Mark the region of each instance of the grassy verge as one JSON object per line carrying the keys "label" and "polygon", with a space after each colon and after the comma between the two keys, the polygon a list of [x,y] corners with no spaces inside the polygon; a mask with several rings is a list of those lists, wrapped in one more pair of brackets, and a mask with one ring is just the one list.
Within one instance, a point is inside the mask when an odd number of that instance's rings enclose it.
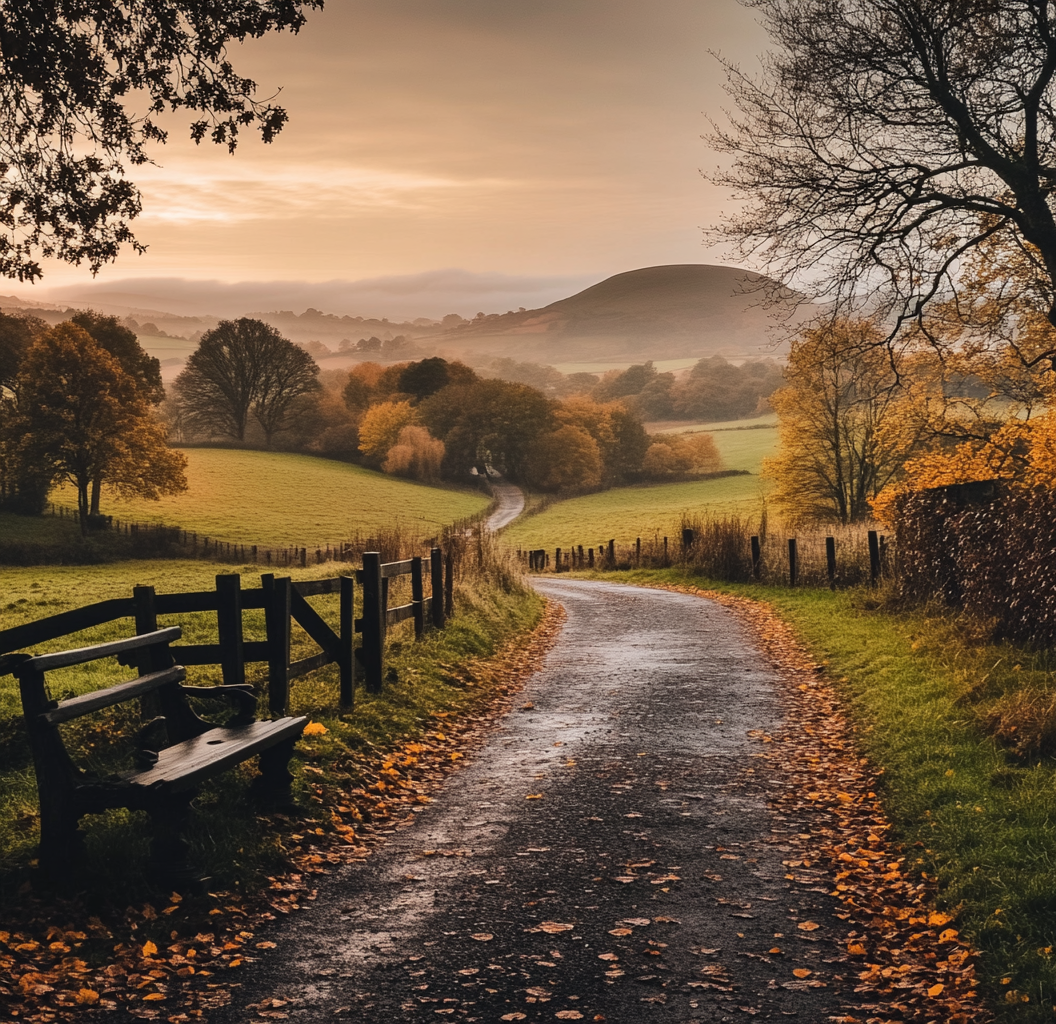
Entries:
{"label": "grassy verge", "polygon": [[[1056,686],[1052,658],[988,640],[984,632],[924,611],[892,612],[873,592],[812,590],[713,583],[672,568],[611,574],[608,578],[640,584],[689,584],[767,601],[793,626],[801,639],[837,682],[855,726],[859,747],[884,773],[884,805],[900,837],[926,872],[938,879],[942,904],[958,914],[958,926],[981,953],[982,981],[1001,1020],[1052,1021],[1056,989],[1056,768],[1045,742],[1042,709],[1052,709]],[[1031,740],[1022,743],[1011,725],[1014,709],[1035,708]]]}

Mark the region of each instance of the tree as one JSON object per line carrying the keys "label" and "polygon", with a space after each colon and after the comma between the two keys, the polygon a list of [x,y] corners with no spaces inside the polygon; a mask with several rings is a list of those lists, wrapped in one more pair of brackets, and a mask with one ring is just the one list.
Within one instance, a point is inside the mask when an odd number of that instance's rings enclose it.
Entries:
{"label": "tree", "polygon": [[399,440],[402,431],[407,427],[416,425],[418,418],[416,411],[408,400],[398,402],[385,402],[371,407],[363,417],[359,425],[360,449],[364,455],[374,460],[377,465]]}
{"label": "tree", "polygon": [[[109,316],[87,309],[72,315],[70,321],[83,329],[105,350],[116,359],[121,367],[134,381],[142,397],[152,405],[159,405],[164,399],[165,393],[161,375],[160,361],[143,350],[135,333],[121,324],[115,316]],[[90,515],[98,515],[100,508],[102,479],[98,478],[92,482]]]}
{"label": "tree", "polygon": [[143,251],[127,225],[141,210],[140,193],[125,176],[125,163],[138,167],[149,161],[148,143],[164,144],[167,134],[155,119],[166,111],[191,111],[190,135],[197,143],[206,138],[235,150],[241,129],[256,125],[265,143],[271,141],[288,119],[283,107],[253,99],[257,84],[236,74],[228,56],[228,45],[286,29],[297,32],[305,20],[304,10],[321,8],[323,0],[228,0],[222,5],[163,0],[142,4],[57,0],[5,0],[0,11],[0,164],[5,169],[0,181],[0,273],[29,282],[41,276],[38,254],[76,264],[86,261],[94,272],[116,257],[123,243]]}
{"label": "tree", "polygon": [[223,321],[202,336],[199,345],[174,383],[174,389],[182,408],[185,427],[210,435],[227,436],[243,442],[250,414],[256,417],[269,445],[275,433],[285,427],[291,410],[299,397],[319,390],[318,367],[307,353],[282,336],[270,325],[255,319],[241,318],[235,321]]}
{"label": "tree", "polygon": [[476,379],[476,375],[470,368],[459,362],[451,362],[439,357],[432,357],[407,364],[401,370],[398,383],[399,391],[421,401],[452,383],[469,383]]}
{"label": "tree", "polygon": [[780,444],[778,454],[764,462],[764,474],[776,482],[772,499],[791,523],[814,520],[850,523],[870,518],[870,500],[897,476],[916,439],[884,428],[897,413],[900,395],[897,389],[899,366],[893,367],[887,353],[878,348],[884,333],[871,321],[856,318],[806,329],[792,344],[785,376],[787,384],[770,397],[779,418]]}
{"label": "tree", "polygon": [[80,327],[64,322],[43,335],[25,354],[18,382],[20,401],[12,426],[16,439],[12,454],[16,467],[33,467],[51,480],[66,479],[76,487],[82,532],[87,532],[90,512],[89,487],[94,479],[106,480],[121,492],[154,499],[186,489],[184,456],[168,447],[164,429],[153,416],[134,379],[122,370],[120,364]]}
{"label": "tree", "polygon": [[396,444],[389,449],[382,467],[385,473],[411,477],[424,481],[433,481],[438,480],[445,452],[443,443],[431,437],[427,429],[420,426],[405,426],[400,430]]}
{"label": "tree", "polygon": [[30,466],[23,466],[16,472],[13,449],[17,436],[13,428],[13,422],[18,411],[20,371],[24,357],[34,342],[48,330],[48,324],[34,317],[17,316],[0,313],[0,507],[7,507],[23,513],[38,513],[43,510],[49,484],[47,476]]}
{"label": "tree", "polygon": [[554,431],[541,435],[533,447],[529,461],[529,479],[534,486],[545,491],[554,491],[573,488],[596,488],[602,481],[602,459],[597,441],[584,428],[570,424],[563,424]]}
{"label": "tree", "polygon": [[[747,0],[760,14],[777,48],[765,58],[761,78],[753,79],[727,63],[728,87],[737,109],[730,128],[713,130],[712,143],[736,159],[712,178],[748,197],[748,204],[720,230],[746,255],[764,260],[772,278],[793,281],[810,297],[827,301],[835,318],[861,308],[863,294],[870,296],[871,310],[890,328],[870,343],[883,344],[907,321],[921,322],[928,304],[950,292],[963,255],[1001,231],[1034,248],[1034,271],[1049,321],[1056,325],[1056,85],[1056,13],[1041,0],[874,0]],[[1056,358],[1056,341],[1030,357],[1039,362]]]}

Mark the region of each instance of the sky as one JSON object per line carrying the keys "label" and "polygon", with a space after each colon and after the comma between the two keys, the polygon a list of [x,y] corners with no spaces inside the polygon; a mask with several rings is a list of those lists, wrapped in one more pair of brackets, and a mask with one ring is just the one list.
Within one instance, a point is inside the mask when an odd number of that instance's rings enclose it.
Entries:
{"label": "sky", "polygon": [[[732,0],[330,0],[297,35],[273,35],[232,51],[235,68],[258,81],[258,97],[278,90],[291,122],[270,146],[248,135],[235,153],[187,140],[186,119],[172,121],[170,143],[154,152],[157,166],[136,169],[134,177],[144,193],[144,210],[134,227],[148,254],[126,252],[97,277],[95,288],[154,292],[159,300],[195,281],[210,281],[215,296],[239,283],[265,295],[311,305],[312,283],[330,311],[366,315],[436,315],[539,306],[613,274],[655,264],[728,262],[721,250],[705,247],[702,229],[716,222],[732,200],[700,175],[720,160],[700,137],[725,105],[722,70],[710,50],[752,68],[767,42],[752,13]],[[52,264],[39,287],[3,289],[34,296],[88,294],[89,271]]]}

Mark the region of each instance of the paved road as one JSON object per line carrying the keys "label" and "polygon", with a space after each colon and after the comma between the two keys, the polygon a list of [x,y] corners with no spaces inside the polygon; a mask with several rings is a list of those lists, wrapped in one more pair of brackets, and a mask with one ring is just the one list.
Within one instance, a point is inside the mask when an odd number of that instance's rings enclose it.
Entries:
{"label": "paved road", "polygon": [[497,531],[508,525],[523,512],[525,504],[524,493],[517,487],[507,482],[500,477],[490,479],[490,486],[498,502],[496,509],[487,519],[485,525],[490,531]]}
{"label": "paved road", "polygon": [[[603,1020],[620,1024],[793,1018],[821,1024],[847,1004],[851,985],[838,977],[832,900],[821,890],[785,880],[788,837],[804,827],[766,809],[767,768],[747,732],[780,725],[774,671],[730,611],[692,596],[605,583],[557,579],[537,582],[538,590],[566,605],[568,620],[562,636],[523,694],[530,709],[513,712],[431,805],[363,864],[345,868],[324,883],[314,904],[277,930],[278,948],[245,973],[234,1004],[218,1019],[242,1022],[258,1019],[244,1007],[277,996],[290,1020],[387,1022]],[[808,932],[796,927],[809,920],[821,926]]]}

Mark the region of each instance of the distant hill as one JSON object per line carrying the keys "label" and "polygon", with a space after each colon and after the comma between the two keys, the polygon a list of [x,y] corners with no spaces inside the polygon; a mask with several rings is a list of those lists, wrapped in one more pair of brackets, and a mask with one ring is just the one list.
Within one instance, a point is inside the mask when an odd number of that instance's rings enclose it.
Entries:
{"label": "distant hill", "polygon": [[[438,344],[478,358],[488,354],[546,363],[592,361],[655,360],[720,355],[735,359],[780,355],[773,343],[792,314],[794,294],[786,289],[767,288],[771,283],[762,276],[731,267],[690,264],[644,268],[615,275],[570,297],[535,310],[486,316],[463,322],[440,337]],[[773,308],[762,308],[774,291],[782,302]]]}

